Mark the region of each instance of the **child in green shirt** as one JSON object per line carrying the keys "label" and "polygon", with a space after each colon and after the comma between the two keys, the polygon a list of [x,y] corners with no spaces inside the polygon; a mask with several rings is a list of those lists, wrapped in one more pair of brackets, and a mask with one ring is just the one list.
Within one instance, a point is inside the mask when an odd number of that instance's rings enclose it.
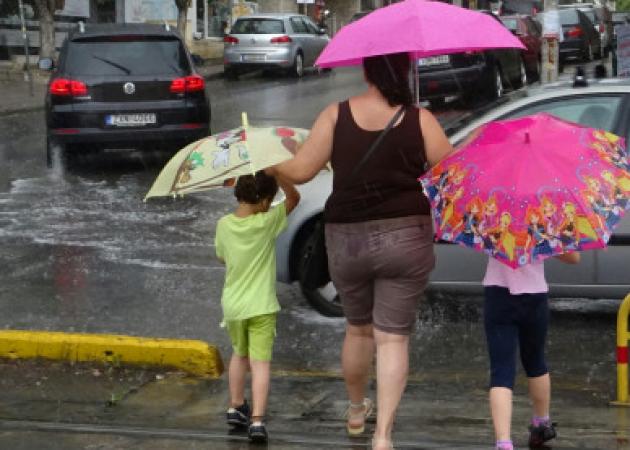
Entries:
{"label": "child in green shirt", "polygon": [[[280,309],[276,295],[276,264],[275,243],[278,236],[287,226],[286,216],[298,205],[300,195],[292,184],[272,176],[272,169],[256,172],[256,175],[240,176],[233,191],[239,204],[234,212],[221,218],[217,224],[215,240],[216,255],[227,266],[222,296],[223,322],[227,328],[233,348],[233,353],[229,366],[229,382],[231,405],[227,412],[227,423],[232,426],[248,427],[250,441],[267,442],[267,432],[263,421],[265,413],[270,381],[270,364],[275,334],[277,313]],[[244,396],[246,374],[251,367],[253,411],[249,407]],[[280,186],[286,197],[284,201],[271,208],[271,204]]]}

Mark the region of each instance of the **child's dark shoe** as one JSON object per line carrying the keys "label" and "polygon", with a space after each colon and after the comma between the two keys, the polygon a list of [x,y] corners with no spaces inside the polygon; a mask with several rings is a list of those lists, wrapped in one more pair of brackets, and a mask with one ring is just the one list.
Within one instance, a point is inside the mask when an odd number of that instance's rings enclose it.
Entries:
{"label": "child's dark shoe", "polygon": [[243,404],[236,408],[232,407],[228,409],[226,416],[228,425],[235,427],[246,427],[250,424],[251,410],[246,400],[245,400]]}
{"label": "child's dark shoe", "polygon": [[252,422],[252,423],[249,427],[248,432],[248,436],[250,441],[256,443],[266,443],[268,439],[268,435],[264,423],[259,421]]}
{"label": "child's dark shoe", "polygon": [[536,426],[532,425],[529,426],[530,435],[529,438],[529,448],[540,448],[544,447],[544,443],[556,437],[556,429],[555,431],[556,423],[543,423]]}

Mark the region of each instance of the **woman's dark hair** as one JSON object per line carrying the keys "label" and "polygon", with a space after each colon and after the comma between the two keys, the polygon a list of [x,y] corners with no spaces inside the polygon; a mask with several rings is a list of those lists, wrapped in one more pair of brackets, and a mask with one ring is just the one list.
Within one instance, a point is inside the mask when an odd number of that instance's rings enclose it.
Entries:
{"label": "woman's dark hair", "polygon": [[256,204],[263,200],[267,200],[271,201],[275,196],[278,190],[278,185],[275,178],[266,174],[264,171],[259,171],[252,175],[245,175],[239,177],[234,190],[234,195],[239,202],[243,202],[251,204]]}
{"label": "woman's dark hair", "polygon": [[387,100],[390,106],[402,105],[409,106],[413,103],[412,95],[409,84],[409,78],[410,58],[408,53],[396,53],[388,55],[382,55],[364,58],[363,63],[364,70],[367,81],[375,86]]}

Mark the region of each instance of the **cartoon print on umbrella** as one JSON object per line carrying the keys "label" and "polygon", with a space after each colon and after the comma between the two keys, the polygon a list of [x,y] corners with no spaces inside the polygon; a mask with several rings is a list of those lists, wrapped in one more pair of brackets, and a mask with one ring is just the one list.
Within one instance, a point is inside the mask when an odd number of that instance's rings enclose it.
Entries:
{"label": "cartoon print on umbrella", "polygon": [[287,127],[249,127],[244,117],[244,126],[201,139],[188,145],[175,154],[162,170],[145,198],[164,196],[176,196],[226,186],[232,186],[239,176],[252,173],[291,158],[293,154],[288,150],[296,151],[307,138],[309,131],[304,129]]}
{"label": "cartoon print on umbrella", "polygon": [[[486,253],[513,267],[544,259],[563,252],[601,248],[606,245],[614,227],[618,224],[630,202],[630,173],[622,169],[626,163],[624,141],[611,134],[577,125],[544,114],[506,121],[495,122],[495,126],[487,126],[459,151],[437,165],[419,179],[431,204],[437,237]],[[545,140],[542,130],[556,129],[568,134],[567,139],[570,143]],[[558,152],[557,160],[542,161],[552,152]],[[524,151],[537,153],[536,157],[522,159]],[[506,156],[507,150],[514,152],[512,157]],[[567,152],[576,152],[567,158]]]}

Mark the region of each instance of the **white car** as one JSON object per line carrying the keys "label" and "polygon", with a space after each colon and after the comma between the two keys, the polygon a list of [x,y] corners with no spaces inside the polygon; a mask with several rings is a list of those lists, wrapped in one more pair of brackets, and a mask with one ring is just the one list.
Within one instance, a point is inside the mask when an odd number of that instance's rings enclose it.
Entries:
{"label": "white car", "polygon": [[[601,128],[630,139],[630,80],[603,80],[588,87],[574,88],[562,83],[528,91],[524,97],[494,109],[467,124],[450,136],[451,143],[457,144],[480,125],[493,120],[513,118],[544,111],[565,119],[593,127]],[[606,250],[585,252],[579,265],[570,267],[552,260],[545,267],[551,295],[567,297],[623,298],[630,290],[630,220],[626,217],[619,225]],[[321,218],[325,202],[330,193],[332,184],[332,172],[322,171],[315,179],[299,187],[303,199],[289,218],[289,227],[277,242],[277,281],[288,283],[299,281],[299,263],[307,240],[311,234],[315,222]],[[438,243],[436,247],[437,265],[431,276],[429,289],[458,293],[482,294],[481,282],[486,266],[486,256],[452,244]],[[342,311],[336,291],[331,282],[314,291],[302,288],[303,294],[312,306],[324,315],[341,315]]]}

